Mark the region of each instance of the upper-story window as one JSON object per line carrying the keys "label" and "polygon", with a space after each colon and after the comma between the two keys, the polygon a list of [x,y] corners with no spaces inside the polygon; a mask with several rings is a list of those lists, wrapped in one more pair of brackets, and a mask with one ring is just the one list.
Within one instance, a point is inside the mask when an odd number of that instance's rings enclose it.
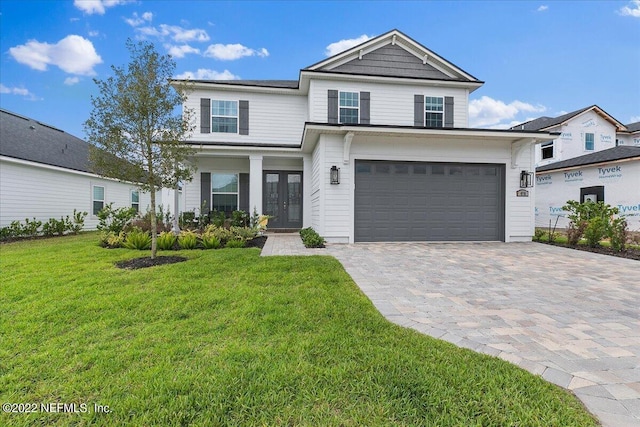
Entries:
{"label": "upper-story window", "polygon": [[359,124],[359,92],[339,92],[339,122],[345,124]]}
{"label": "upper-story window", "polygon": [[211,100],[211,112],[212,116],[211,131],[217,133],[238,133],[238,101],[231,101]]}
{"label": "upper-story window", "polygon": [[443,127],[444,117],[444,97],[433,97],[425,96],[425,127]]}
{"label": "upper-story window", "polygon": [[594,137],[594,133],[585,133],[585,142],[584,149],[587,151],[593,151],[594,149],[594,143],[595,139]]}
{"label": "upper-story window", "polygon": [[541,149],[541,156],[543,160],[546,159],[550,159],[554,157],[554,141],[542,144]]}

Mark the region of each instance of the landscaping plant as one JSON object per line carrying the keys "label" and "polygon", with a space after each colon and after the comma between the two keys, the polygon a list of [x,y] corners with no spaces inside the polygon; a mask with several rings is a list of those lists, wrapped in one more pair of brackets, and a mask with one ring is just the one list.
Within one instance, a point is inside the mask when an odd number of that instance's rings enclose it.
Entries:
{"label": "landscaping plant", "polygon": [[325,241],[313,228],[309,227],[299,231],[303,244],[308,248],[323,248],[325,244]]}
{"label": "landscaping plant", "polygon": [[158,236],[158,242],[157,242],[159,250],[173,250],[178,238],[173,232],[169,231],[162,231]]}
{"label": "landscaping plant", "polygon": [[196,248],[198,243],[198,237],[196,233],[190,230],[183,230],[178,237],[178,243],[181,249],[186,249],[190,250]]}
{"label": "landscaping plant", "polygon": [[111,232],[118,234],[124,230],[126,226],[130,224],[133,219],[137,216],[137,212],[134,208],[128,207],[123,207],[115,209],[113,207],[113,203],[109,203],[103,207],[103,209],[98,212],[97,216],[100,221],[96,228],[100,231]]}
{"label": "landscaping plant", "polygon": [[122,246],[128,249],[144,250],[148,250],[151,246],[151,236],[146,232],[140,229],[135,228],[127,233]]}

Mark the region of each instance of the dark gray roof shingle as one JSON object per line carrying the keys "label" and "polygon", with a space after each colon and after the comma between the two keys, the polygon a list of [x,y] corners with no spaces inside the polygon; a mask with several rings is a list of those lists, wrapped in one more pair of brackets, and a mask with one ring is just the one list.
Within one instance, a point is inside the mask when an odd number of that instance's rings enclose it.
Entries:
{"label": "dark gray roof shingle", "polygon": [[265,87],[276,88],[283,88],[298,89],[298,80],[189,80],[190,82],[199,83],[210,83],[243,86]]}
{"label": "dark gray roof shingle", "polygon": [[592,105],[554,118],[545,116],[511,127],[512,130],[539,130],[548,128],[559,124],[595,106],[596,105]]}
{"label": "dark gray roof shingle", "polygon": [[0,108],[0,155],[80,171],[91,173],[89,161],[89,150],[90,144],[72,135],[48,125]]}
{"label": "dark gray roof shingle", "polygon": [[640,121],[638,122],[636,122],[625,125],[625,126],[629,132],[635,132],[640,131]]}
{"label": "dark gray roof shingle", "polygon": [[619,160],[633,158],[637,157],[640,161],[640,147],[630,146],[618,146],[612,148],[581,156],[563,161],[558,162],[536,168],[536,172],[543,172],[572,167],[583,166],[593,164],[609,162]]}

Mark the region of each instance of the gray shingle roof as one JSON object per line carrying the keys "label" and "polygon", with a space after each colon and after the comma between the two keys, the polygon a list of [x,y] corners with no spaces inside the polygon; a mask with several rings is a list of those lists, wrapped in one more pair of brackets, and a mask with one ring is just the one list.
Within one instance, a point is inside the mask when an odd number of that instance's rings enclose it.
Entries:
{"label": "gray shingle roof", "polygon": [[539,130],[548,128],[559,124],[589,109],[597,106],[593,105],[553,118],[544,116],[512,127],[510,129],[517,130]]}
{"label": "gray shingle roof", "polygon": [[91,173],[89,161],[89,150],[90,144],[72,135],[48,125],[0,108],[0,155],[80,171]]}
{"label": "gray shingle roof", "polygon": [[572,167],[583,166],[593,164],[602,163],[631,158],[638,158],[640,161],[640,147],[630,146],[619,146],[581,156],[563,161],[558,162],[536,168],[536,172],[543,172]]}
{"label": "gray shingle roof", "polygon": [[625,126],[629,132],[635,132],[640,131],[640,121],[638,122],[636,122],[625,125]]}

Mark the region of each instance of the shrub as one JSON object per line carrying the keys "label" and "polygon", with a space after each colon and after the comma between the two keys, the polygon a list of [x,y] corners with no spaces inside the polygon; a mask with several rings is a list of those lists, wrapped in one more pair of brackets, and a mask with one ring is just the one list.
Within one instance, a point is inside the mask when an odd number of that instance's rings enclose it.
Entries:
{"label": "shrub", "polygon": [[124,230],[127,225],[136,217],[137,213],[134,208],[128,208],[124,207],[116,209],[113,209],[113,203],[109,203],[97,214],[99,221],[97,228],[98,230],[118,234]]}
{"label": "shrub", "polygon": [[36,220],[35,216],[31,222],[28,218],[25,218],[25,224],[22,228],[22,235],[25,236],[35,236],[39,234],[38,230],[42,224],[42,222],[37,220]]}
{"label": "shrub", "polygon": [[121,232],[118,234],[111,232],[106,232],[102,231],[99,235],[100,242],[100,246],[108,248],[118,248],[122,247],[125,239],[125,233]]}
{"label": "shrub", "polygon": [[209,213],[209,223],[217,227],[221,228],[225,226],[226,217],[224,212],[213,211]]}
{"label": "shrub", "polygon": [[545,231],[544,230],[540,228],[536,228],[534,231],[534,241],[541,241],[545,233]]}
{"label": "shrub", "polygon": [[611,222],[610,236],[611,244],[612,248],[616,251],[624,251],[626,248],[626,243],[629,236],[628,224],[625,218],[616,218]]}
{"label": "shrub", "polygon": [[234,239],[247,241],[252,239],[257,236],[257,230],[247,227],[240,227],[232,226],[229,230],[233,236]]}
{"label": "shrub", "polygon": [[58,220],[54,218],[50,218],[47,222],[42,225],[42,231],[45,236],[50,236],[57,235],[61,236],[64,234],[67,225],[64,219],[62,218]]}
{"label": "shrub", "polygon": [[224,228],[213,225],[209,225],[206,229],[204,234],[210,234],[216,237],[220,242],[221,246],[225,246],[228,241],[233,239],[235,237],[231,231]]}
{"label": "shrub", "polygon": [[198,243],[198,237],[195,232],[188,230],[186,231],[182,231],[179,236],[178,239],[179,246],[183,249],[191,250],[196,248]]}
{"label": "shrub", "polygon": [[180,215],[179,220],[179,225],[181,229],[193,228],[196,223],[197,225],[197,221],[195,218],[195,212],[189,211],[188,212],[184,212]]}
{"label": "shrub", "polygon": [[82,230],[84,226],[85,219],[88,214],[87,212],[79,212],[74,208],[73,215],[73,222],[68,225],[68,230],[75,234],[79,234]]}
{"label": "shrub", "polygon": [[[131,226],[142,230],[151,233],[151,214],[150,210],[148,210],[142,217],[132,221]],[[157,232],[160,233],[171,230],[172,226],[170,223],[165,222],[165,217],[162,209],[159,209],[156,213]]]}
{"label": "shrub", "polygon": [[246,247],[246,240],[245,240],[236,239],[227,241],[225,247],[228,248],[242,248]]}
{"label": "shrub", "polygon": [[151,244],[152,240],[150,235],[147,232],[140,229],[135,228],[126,235],[122,246],[129,249],[143,250],[147,250],[151,248]]}
{"label": "shrub", "polygon": [[248,213],[244,211],[240,210],[237,210],[232,212],[231,217],[231,226],[236,227],[248,227],[250,218]]}
{"label": "shrub", "polygon": [[300,230],[300,234],[304,245],[308,248],[320,248],[324,247],[325,241],[317,232],[310,227]]}
{"label": "shrub", "polygon": [[157,237],[157,243],[158,249],[163,250],[173,250],[178,238],[173,232],[161,232]]}
{"label": "shrub", "polygon": [[221,242],[219,238],[214,234],[212,233],[206,232],[202,234],[201,239],[202,246],[206,249],[217,249],[221,247]]}

